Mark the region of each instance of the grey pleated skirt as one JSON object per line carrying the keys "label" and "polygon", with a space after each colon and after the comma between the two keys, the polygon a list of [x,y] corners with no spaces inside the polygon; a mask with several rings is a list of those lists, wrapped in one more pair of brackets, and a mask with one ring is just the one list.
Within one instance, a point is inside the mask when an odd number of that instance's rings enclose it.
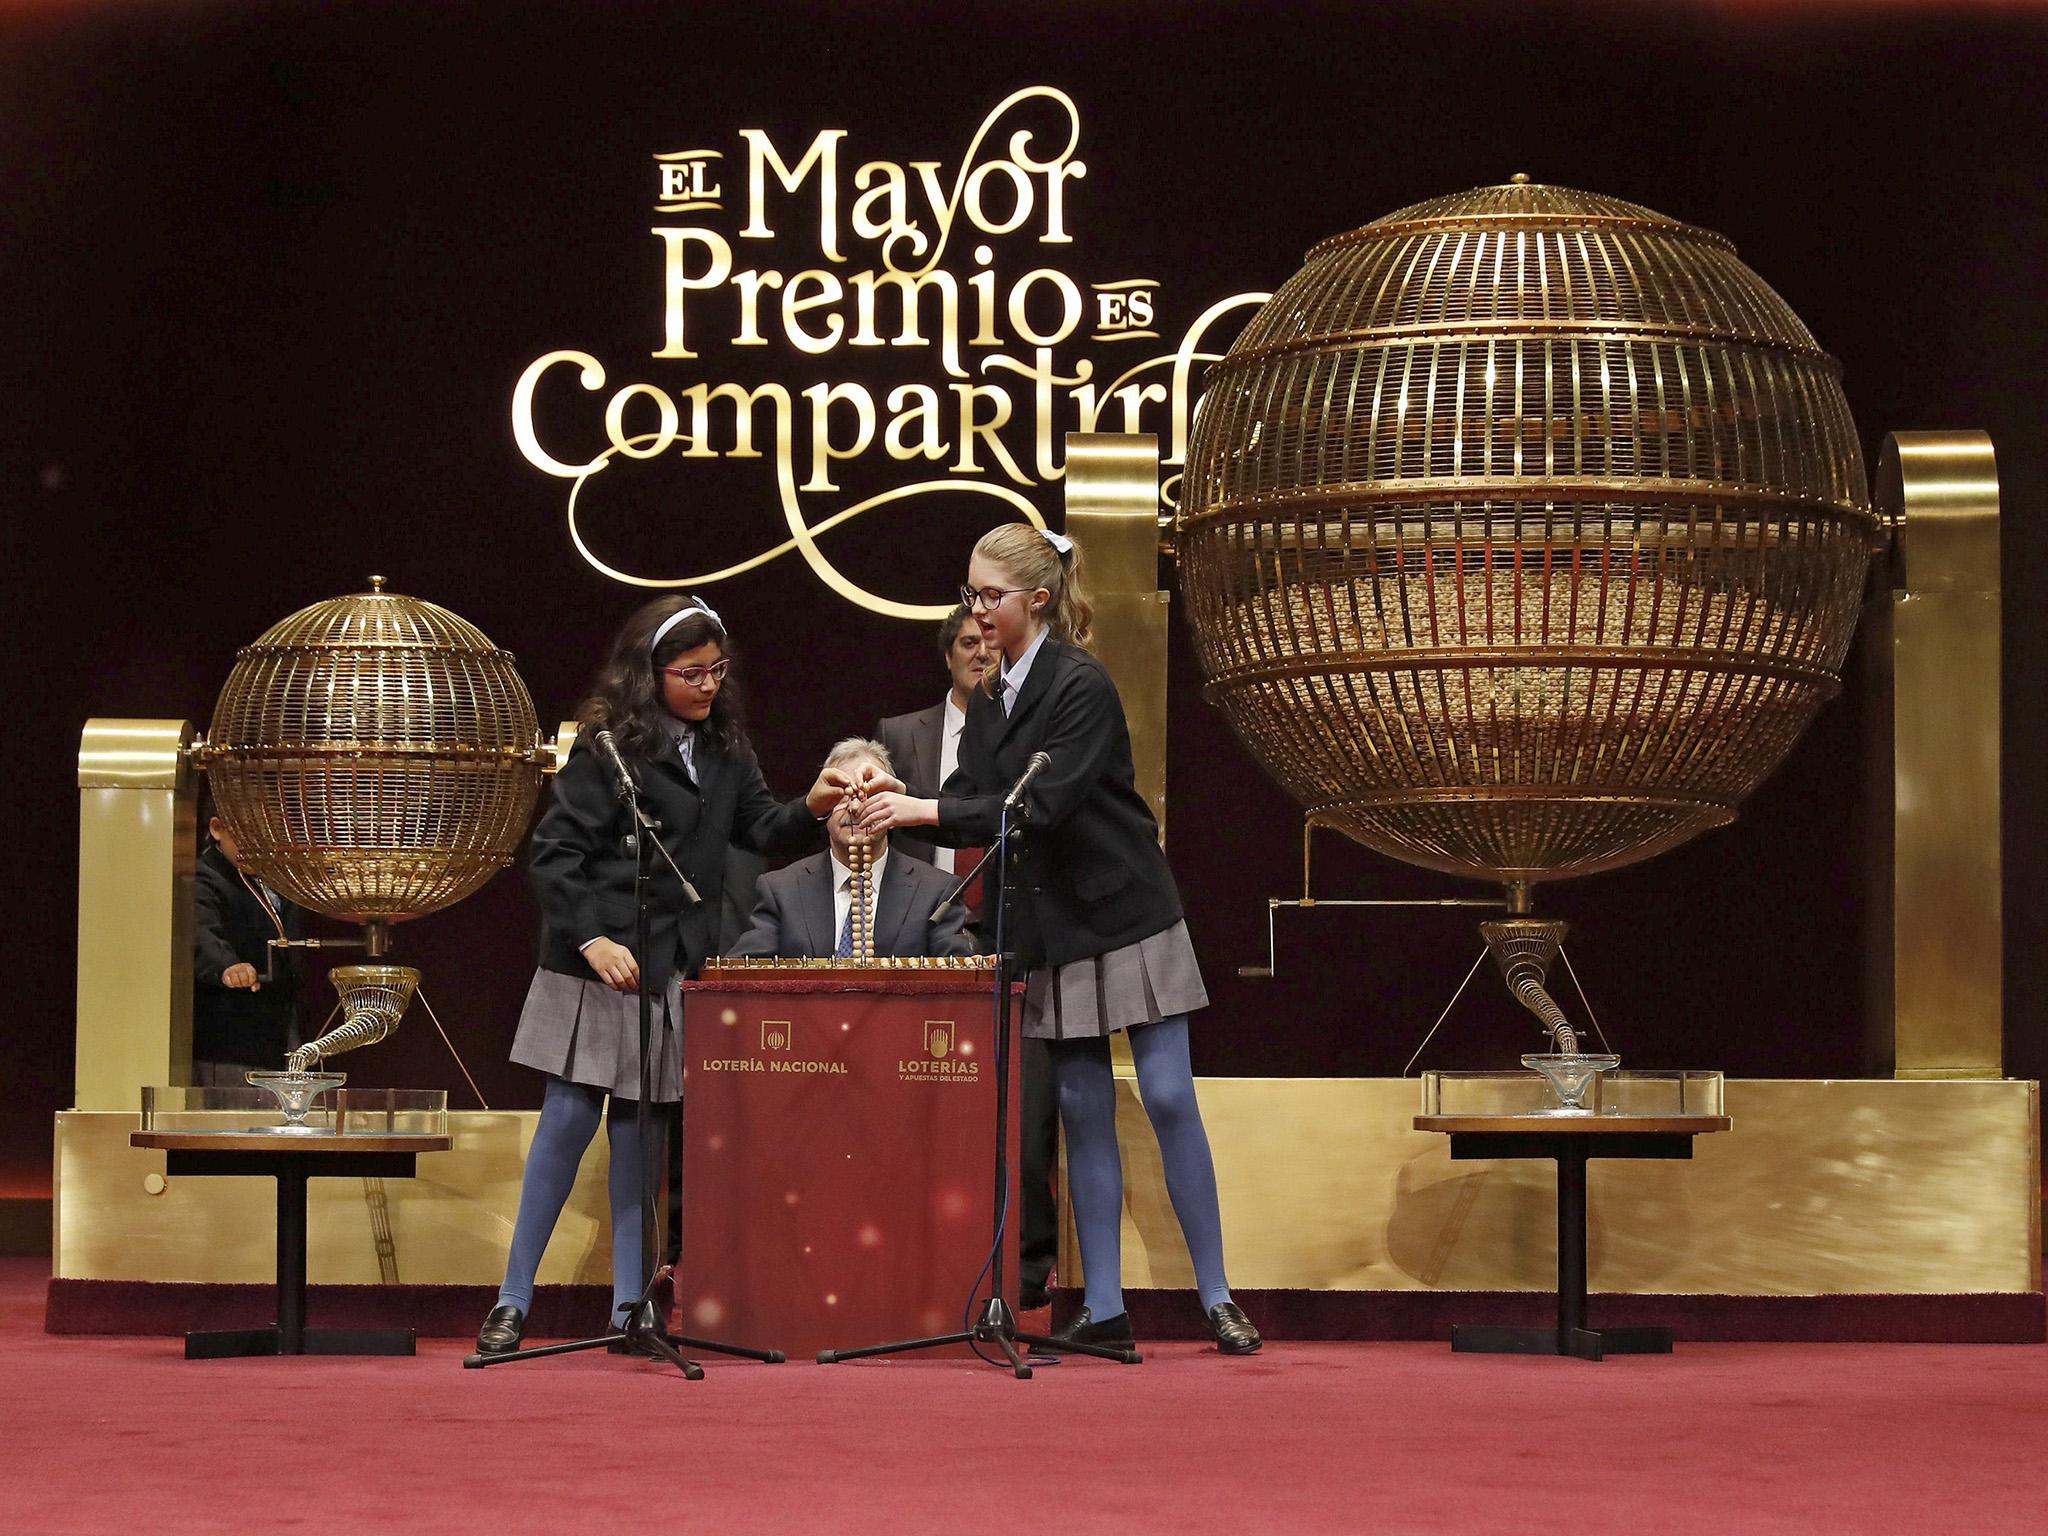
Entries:
{"label": "grey pleated skirt", "polygon": [[[637,993],[618,993],[594,978],[582,979],[541,968],[535,974],[520,1017],[510,1057],[514,1062],[630,1100],[640,1098],[639,1006]],[[678,1023],[681,1017],[680,978],[672,979],[655,1005],[651,1021],[652,1097],[656,1103],[676,1102],[681,1096],[682,1062]]]}
{"label": "grey pleated skirt", "polygon": [[1103,955],[1032,970],[1027,976],[1023,1033],[1030,1038],[1063,1039],[1104,1037],[1115,1031],[1153,1023],[1207,1006],[1208,998],[1184,920],[1156,934]]}

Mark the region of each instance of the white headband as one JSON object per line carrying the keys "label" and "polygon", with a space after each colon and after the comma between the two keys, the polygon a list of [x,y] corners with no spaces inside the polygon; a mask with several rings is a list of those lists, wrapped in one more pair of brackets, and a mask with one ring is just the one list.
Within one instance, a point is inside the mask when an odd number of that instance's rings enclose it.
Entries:
{"label": "white headband", "polygon": [[1041,534],[1054,548],[1059,555],[1064,558],[1072,553],[1075,547],[1071,539],[1061,534],[1045,529],[1040,529]]}
{"label": "white headband", "polygon": [[649,643],[650,656],[659,645],[666,633],[680,621],[691,614],[700,611],[708,617],[722,637],[726,632],[719,616],[701,597],[692,597],[693,606],[676,611],[658,627]]}

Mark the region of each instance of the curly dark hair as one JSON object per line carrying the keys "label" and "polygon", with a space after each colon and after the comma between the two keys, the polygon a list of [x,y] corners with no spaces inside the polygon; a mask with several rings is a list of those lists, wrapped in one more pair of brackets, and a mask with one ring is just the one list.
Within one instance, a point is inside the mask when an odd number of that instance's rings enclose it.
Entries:
{"label": "curly dark hair", "polygon": [[[575,714],[584,731],[611,729],[621,750],[649,760],[673,750],[664,721],[668,717],[657,668],[670,664],[676,656],[709,643],[720,647],[723,658],[737,663],[736,653],[722,623],[694,598],[671,595],[651,601],[635,611],[618,631],[608,657]],[[729,673],[700,729],[707,744],[727,752],[741,749],[747,741],[736,677]],[[657,647],[651,641],[667,620],[679,614],[684,615],[664,632]]]}

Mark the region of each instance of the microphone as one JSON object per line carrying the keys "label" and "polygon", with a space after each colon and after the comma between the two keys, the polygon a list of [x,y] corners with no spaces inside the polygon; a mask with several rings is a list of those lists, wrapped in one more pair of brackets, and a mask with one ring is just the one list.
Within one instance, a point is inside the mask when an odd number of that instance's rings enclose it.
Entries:
{"label": "microphone", "polygon": [[607,729],[600,729],[593,735],[598,750],[608,763],[614,775],[616,792],[621,799],[634,799],[637,795],[637,786],[619,750],[612,732]]}
{"label": "microphone", "polygon": [[1004,812],[1016,810],[1022,803],[1025,791],[1033,779],[1050,765],[1049,755],[1042,751],[1032,754],[1023,773],[1015,783],[1003,802]]}

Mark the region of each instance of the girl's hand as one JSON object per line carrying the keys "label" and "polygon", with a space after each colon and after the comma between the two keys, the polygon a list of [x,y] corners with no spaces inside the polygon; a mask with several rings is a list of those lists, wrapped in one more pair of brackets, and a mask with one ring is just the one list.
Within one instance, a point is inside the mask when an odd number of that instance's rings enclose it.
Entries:
{"label": "girl's hand", "polygon": [[842,767],[829,767],[822,770],[805,797],[807,808],[814,817],[821,819],[826,817],[836,808],[847,793],[857,789],[857,780]]}
{"label": "girl's hand", "polygon": [[937,800],[912,797],[898,791],[883,791],[867,795],[860,817],[860,825],[870,833],[884,832],[892,828],[936,825],[938,818]]}
{"label": "girl's hand", "polygon": [[637,990],[640,974],[638,962],[627,948],[607,938],[601,937],[592,941],[583,951],[584,958],[601,980],[614,991],[627,992]]}
{"label": "girl's hand", "polygon": [[865,796],[883,792],[904,793],[906,788],[903,781],[883,771],[871,762],[864,762],[861,767],[857,789],[858,793]]}

